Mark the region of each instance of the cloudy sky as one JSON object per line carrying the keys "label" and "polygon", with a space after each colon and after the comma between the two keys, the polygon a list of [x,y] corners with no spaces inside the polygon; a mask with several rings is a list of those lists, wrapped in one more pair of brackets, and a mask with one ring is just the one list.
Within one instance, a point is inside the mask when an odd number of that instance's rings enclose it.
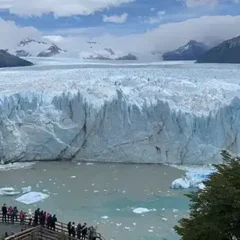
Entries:
{"label": "cloudy sky", "polygon": [[23,38],[28,37],[38,38],[44,36],[58,43],[66,48],[84,48],[86,41],[91,40],[95,40],[101,42],[102,46],[107,46],[117,48],[120,50],[144,52],[153,50],[162,51],[169,50],[183,44],[192,39],[209,42],[224,40],[228,38],[240,35],[240,2],[237,0],[38,0],[0,0],[0,27],[1,29],[0,48],[5,48],[15,44]]}

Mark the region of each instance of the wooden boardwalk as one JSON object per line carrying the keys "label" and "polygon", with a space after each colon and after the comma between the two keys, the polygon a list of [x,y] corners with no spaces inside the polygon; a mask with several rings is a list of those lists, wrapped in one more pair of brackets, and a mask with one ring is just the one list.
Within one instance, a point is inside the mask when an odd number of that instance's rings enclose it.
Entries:
{"label": "wooden boardwalk", "polygon": [[[27,216],[23,225],[20,225],[19,219],[13,223],[15,224],[9,223],[0,222],[0,232],[1,236],[5,236],[4,235],[6,231],[10,236],[4,239],[7,240],[39,240],[91,240],[95,240],[95,239],[90,238],[88,237],[84,239],[83,236],[79,239],[68,236],[68,233],[67,224],[62,222],[56,222],[55,231],[53,231],[39,225],[35,226],[36,227],[30,226],[28,225],[29,221]],[[97,233],[96,240],[101,240],[107,240],[99,233]],[[0,213],[0,221],[2,220],[2,213]]]}

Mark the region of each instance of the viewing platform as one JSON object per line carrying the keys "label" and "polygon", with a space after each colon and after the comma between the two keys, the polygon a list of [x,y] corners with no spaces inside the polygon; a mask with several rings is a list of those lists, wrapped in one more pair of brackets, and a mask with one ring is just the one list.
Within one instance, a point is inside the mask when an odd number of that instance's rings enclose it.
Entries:
{"label": "viewing platform", "polygon": [[[25,221],[21,226],[20,221],[18,217],[16,222],[14,220],[14,224],[10,222],[4,223],[6,222],[2,222],[2,213],[0,213],[0,239],[11,240],[107,240],[99,233],[96,234],[96,237],[92,237],[88,235],[85,237],[81,236],[80,238],[75,238],[71,236],[68,235],[68,233],[67,224],[62,222],[56,222],[55,229],[55,231],[48,229],[45,227],[39,225],[35,226],[29,225],[29,221],[28,217],[25,217]],[[4,237],[4,236],[6,232],[7,232],[9,236],[8,237]]]}

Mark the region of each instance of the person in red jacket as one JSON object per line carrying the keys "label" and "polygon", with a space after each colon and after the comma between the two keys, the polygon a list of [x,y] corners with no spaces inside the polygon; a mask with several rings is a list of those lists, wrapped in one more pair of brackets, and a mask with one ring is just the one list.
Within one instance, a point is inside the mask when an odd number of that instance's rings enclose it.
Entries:
{"label": "person in red jacket", "polygon": [[8,223],[10,219],[12,222],[13,213],[13,209],[11,205],[9,208],[8,206],[8,210],[7,214],[8,218]]}
{"label": "person in red jacket", "polygon": [[25,216],[23,211],[21,211],[19,215],[20,223],[20,225],[24,225]]}

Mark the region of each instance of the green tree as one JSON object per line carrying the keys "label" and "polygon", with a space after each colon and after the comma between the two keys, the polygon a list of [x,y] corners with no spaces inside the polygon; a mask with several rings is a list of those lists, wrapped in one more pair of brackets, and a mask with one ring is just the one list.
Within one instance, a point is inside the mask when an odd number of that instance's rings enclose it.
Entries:
{"label": "green tree", "polygon": [[215,165],[218,171],[216,173],[212,174],[208,181],[205,182],[206,188],[186,195],[190,200],[190,215],[188,218],[184,218],[180,220],[178,225],[174,227],[175,231],[180,235],[182,240],[240,240],[240,157],[232,156],[228,151],[222,151],[221,153],[223,160],[223,164]]}

